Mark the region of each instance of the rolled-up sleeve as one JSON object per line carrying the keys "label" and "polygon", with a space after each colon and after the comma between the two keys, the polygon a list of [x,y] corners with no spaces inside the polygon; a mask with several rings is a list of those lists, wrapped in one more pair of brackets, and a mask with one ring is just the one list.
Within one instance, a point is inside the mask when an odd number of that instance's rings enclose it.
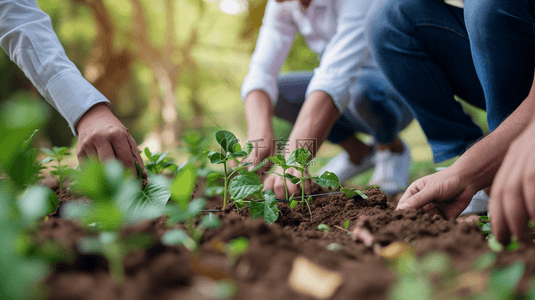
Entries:
{"label": "rolled-up sleeve", "polygon": [[257,90],[261,90],[267,93],[273,102],[276,102],[278,93],[277,84],[277,80],[279,72],[285,60],[297,30],[292,21],[291,11],[286,8],[286,4],[296,4],[294,3],[278,3],[273,0],[269,0],[266,9],[254,52],[252,56],[248,74],[246,76],[242,85],[241,94],[243,101],[251,91]]}
{"label": "rolled-up sleeve", "polygon": [[374,63],[365,41],[364,31],[365,29],[365,16],[368,10],[370,0],[349,0],[343,2],[343,6],[338,8],[339,15],[336,33],[330,41],[322,55],[319,67],[314,70],[314,75],[307,89],[307,98],[312,92],[320,90],[330,95],[339,111],[344,111],[348,104],[350,97],[350,86],[355,80],[356,75],[359,69],[363,66],[369,65],[373,66]]}
{"label": "rolled-up sleeve", "polygon": [[67,121],[72,131],[76,136],[75,124],[85,112],[95,104],[109,101],[84,78],[80,72],[67,56],[53,29],[49,16],[40,9],[35,0],[0,0],[0,45],[9,56],[24,72],[48,103],[56,109]]}

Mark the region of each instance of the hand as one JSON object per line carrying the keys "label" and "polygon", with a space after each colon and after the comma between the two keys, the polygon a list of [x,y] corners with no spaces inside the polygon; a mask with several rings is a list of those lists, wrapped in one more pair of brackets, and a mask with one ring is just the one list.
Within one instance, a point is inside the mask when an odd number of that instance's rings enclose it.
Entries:
{"label": "hand", "polygon": [[91,155],[97,157],[102,161],[116,158],[135,174],[137,174],[135,163],[136,162],[141,166],[143,179],[147,177],[147,173],[137,147],[137,145],[125,126],[115,117],[109,108],[106,103],[99,103],[90,108],[80,119],[76,125],[76,129],[79,137],[78,139],[77,156],[80,162]]}
{"label": "hand", "polygon": [[477,190],[473,188],[471,182],[467,179],[462,177],[462,172],[457,171],[455,164],[447,168],[436,173],[423,177],[412,183],[403,195],[398,204],[396,209],[423,208],[424,211],[433,214],[439,214],[446,218],[455,218],[467,207]]}
{"label": "hand", "polygon": [[[251,131],[248,133],[247,142],[251,143],[253,147],[251,153],[247,157],[242,160],[242,163],[252,162],[252,165],[247,169],[252,170],[257,164],[262,164],[264,160],[268,157],[272,156],[272,152],[273,142],[275,139],[273,131],[271,128],[260,131]],[[259,175],[265,172],[271,168],[271,164],[266,164],[258,170]]]}
{"label": "hand", "polygon": [[504,244],[508,244],[512,235],[517,237],[518,241],[526,245],[530,245],[534,242],[527,224],[530,219],[535,221],[535,141],[533,137],[535,133],[535,122],[532,121],[523,133],[511,144],[503,161],[494,179],[490,196],[489,208],[492,230],[498,240]]}
{"label": "hand", "polygon": [[[280,176],[276,174],[270,174],[264,181],[264,190],[273,190],[277,199],[287,199],[285,194],[284,179]],[[288,198],[292,195],[296,196],[300,196],[301,188],[301,184],[297,185],[293,184],[290,180],[286,179],[287,186],[288,190]],[[311,180],[305,180],[305,195],[309,195],[311,192]],[[298,177],[302,176],[300,172],[293,168],[291,168],[286,171],[286,173]],[[283,174],[282,168],[278,167],[273,171],[279,174]],[[303,176],[309,177],[308,171],[306,169]],[[300,200],[306,200],[305,198]]]}

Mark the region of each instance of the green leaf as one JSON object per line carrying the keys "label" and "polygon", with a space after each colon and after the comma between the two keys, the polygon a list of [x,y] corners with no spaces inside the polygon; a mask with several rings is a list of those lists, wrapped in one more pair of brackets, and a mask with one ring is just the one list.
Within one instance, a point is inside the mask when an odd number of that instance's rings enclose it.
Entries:
{"label": "green leaf", "polygon": [[218,152],[213,151],[209,151],[207,155],[208,158],[212,164],[220,164],[226,162],[228,159],[222,154]]}
{"label": "green leaf", "polygon": [[336,174],[328,171],[326,171],[318,177],[315,180],[317,184],[321,186],[332,187],[338,187],[339,185],[339,180]]}
{"label": "green leaf", "polygon": [[164,212],[165,206],[169,199],[171,194],[169,190],[170,183],[164,176],[152,175],[148,179],[148,183],[144,190],[142,190],[138,182],[131,180],[124,184],[117,196],[118,204],[121,210],[125,215],[128,222],[132,223],[144,220],[159,218]]}
{"label": "green leaf", "polygon": [[149,148],[147,147],[145,147],[144,152],[148,159],[151,160],[152,156],[152,154]]}
{"label": "green leaf", "polygon": [[357,189],[351,188],[343,187],[339,190],[348,198],[352,198],[358,195],[364,199],[365,199],[369,198],[361,191]]}
{"label": "green leaf", "polygon": [[324,224],[319,224],[317,228],[319,230],[324,232],[328,232],[330,229],[330,227],[328,225]]}
{"label": "green leaf", "polygon": [[292,183],[297,185],[298,184],[301,182],[301,178],[300,178],[288,173],[285,174],[285,175],[288,180],[289,178]]}
{"label": "green leaf", "polygon": [[249,205],[249,211],[252,219],[256,219],[259,217],[263,216],[264,212],[264,206],[265,202],[258,202],[252,201]]}
{"label": "green leaf", "polygon": [[489,223],[484,223],[483,225],[482,223],[481,229],[483,234],[489,234],[491,231],[491,224]]}
{"label": "green leaf", "polygon": [[224,175],[223,174],[215,172],[214,173],[210,173],[207,177],[207,181],[208,183],[212,183],[213,182],[219,178],[220,178]]}
{"label": "green leaf", "polygon": [[523,275],[525,270],[525,266],[523,262],[516,262],[504,268],[495,269],[491,272],[490,285],[491,290],[498,294],[502,296],[497,299],[505,299],[514,293],[519,282]]}
{"label": "green leaf", "polygon": [[308,165],[308,161],[311,154],[309,150],[305,148],[298,148],[292,152],[287,162],[288,165],[296,167],[294,166],[298,165],[303,168],[307,166]]}
{"label": "green leaf", "polygon": [[266,191],[263,191],[262,193],[265,199],[264,206],[264,210],[263,217],[267,224],[271,224],[275,222],[278,218],[279,215],[279,211],[276,205],[277,201],[274,192],[270,190]]}
{"label": "green leaf", "polygon": [[201,220],[200,225],[207,229],[215,229],[221,226],[221,221],[212,213],[207,214],[209,215],[204,216]]}
{"label": "green leaf", "polygon": [[162,244],[169,246],[184,246],[192,251],[196,248],[196,244],[194,240],[190,238],[186,232],[180,229],[175,229],[167,232],[162,236],[161,240]]}
{"label": "green leaf", "polygon": [[245,237],[240,237],[229,241],[229,242],[226,246],[226,252],[232,255],[233,256],[240,256],[247,252],[249,248],[249,240]]}
{"label": "green leaf", "polygon": [[183,167],[175,178],[175,179],[171,188],[171,198],[184,212],[187,208],[193,192],[195,187],[196,174],[195,173],[195,164],[190,164]]}
{"label": "green leaf", "polygon": [[221,147],[226,153],[232,153],[234,152],[234,148],[238,142],[238,140],[235,136],[234,134],[229,131],[224,130],[220,130],[215,133],[215,138],[218,143]]}
{"label": "green leaf", "polygon": [[344,228],[347,229],[349,228],[350,220],[349,219],[345,221],[343,225]]}
{"label": "green leaf", "polygon": [[289,199],[289,208],[292,209],[298,204],[298,202],[294,200],[294,195],[292,194]]}
{"label": "green leaf", "polygon": [[194,218],[200,214],[202,209],[206,206],[206,200],[202,198],[198,198],[193,200],[189,203],[189,204],[186,211],[186,215],[187,219],[191,219]]}
{"label": "green leaf", "polygon": [[487,243],[490,249],[495,252],[499,252],[503,251],[503,245],[499,242],[497,240],[493,234],[489,234]]}
{"label": "green leaf", "polygon": [[268,160],[284,169],[288,169],[290,166],[287,165],[285,157],[281,154],[279,152],[276,156],[272,157],[268,157],[267,160]]}
{"label": "green leaf", "polygon": [[247,156],[247,152],[245,151],[241,151],[237,152],[229,153],[229,157],[235,158]]}
{"label": "green leaf", "polygon": [[245,172],[244,174],[235,176],[229,183],[229,193],[233,199],[244,199],[250,195],[262,190],[263,186],[259,176],[255,173],[249,172]]}
{"label": "green leaf", "polygon": [[57,195],[50,189],[45,187],[37,186],[33,186],[28,188],[26,192],[22,198],[17,201],[18,206],[22,215],[28,222],[32,222],[37,220],[55,211],[59,203]]}

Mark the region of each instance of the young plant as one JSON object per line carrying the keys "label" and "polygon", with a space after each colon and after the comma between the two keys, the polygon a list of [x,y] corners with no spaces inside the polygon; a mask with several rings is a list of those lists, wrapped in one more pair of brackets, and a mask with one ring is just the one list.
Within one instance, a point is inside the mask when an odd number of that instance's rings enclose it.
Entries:
{"label": "young plant", "polygon": [[72,174],[73,170],[66,165],[62,165],[62,162],[67,155],[70,155],[69,149],[66,147],[57,147],[55,146],[51,149],[47,148],[43,148],[42,151],[48,155],[49,157],[44,160],[47,162],[56,161],[57,165],[52,167],[54,170],[50,172],[53,175],[58,179],[60,191],[64,189],[65,178]]}
{"label": "young plant", "polygon": [[108,260],[110,274],[112,278],[116,283],[121,284],[124,282],[125,277],[124,264],[124,260],[127,254],[136,250],[149,248],[151,246],[155,243],[155,239],[150,234],[143,233],[130,236],[125,239],[121,238],[118,232],[103,231],[94,237],[85,237],[79,241],[77,247],[81,253],[88,254],[101,254]]}
{"label": "young plant", "polygon": [[321,186],[339,188],[342,193],[348,198],[352,198],[358,195],[364,199],[368,198],[363,192],[357,189],[345,187],[340,184],[338,179],[337,174],[327,171],[319,176],[314,178],[317,184]]}
{"label": "young plant", "polygon": [[223,194],[224,201],[222,210],[224,211],[227,203],[227,194],[229,181],[233,174],[239,170],[243,169],[252,163],[247,163],[237,167],[229,171],[227,163],[232,160],[238,162],[237,157],[244,157],[250,154],[246,151],[243,151],[234,134],[225,130],[220,130],[215,133],[215,138],[220,147],[220,152],[212,151],[208,152],[207,156],[212,164],[223,164],[224,174],[217,173],[213,173],[208,176],[209,181],[214,181],[222,176],[224,181]]}
{"label": "young plant", "polygon": [[515,236],[508,245],[503,245],[498,241],[494,235],[491,230],[490,213],[488,213],[487,216],[480,216],[479,219],[478,224],[483,234],[487,239],[489,248],[495,252],[500,252],[504,250],[509,251],[513,251],[519,248],[520,244]]}
{"label": "young plant", "polygon": [[206,204],[206,200],[201,198],[190,201],[194,190],[196,177],[195,168],[194,164],[188,164],[182,168],[176,177],[171,188],[171,199],[174,203],[169,203],[166,207],[168,218],[168,222],[173,224],[180,223],[185,223],[188,233],[181,229],[176,229],[166,232],[162,238],[162,243],[169,245],[182,245],[194,252],[198,251],[205,230],[218,228],[220,225],[220,220],[212,213],[205,215],[197,226],[195,224],[195,218],[199,215]]}
{"label": "young plant", "polygon": [[293,166],[288,164],[285,158],[282,154],[278,153],[276,156],[272,157],[268,157],[267,160],[268,160],[282,168],[282,174],[281,174],[274,172],[272,173],[284,178],[285,195],[287,200],[289,199],[287,184],[286,179],[287,178],[286,173],[287,170]]}
{"label": "young plant", "polygon": [[[243,206],[247,205],[249,209],[252,218],[255,219],[262,216],[266,222],[266,223],[271,224],[277,220],[279,215],[279,211],[276,205],[277,204],[277,200],[272,190],[262,191],[264,186],[258,174],[243,170],[236,176],[231,181],[229,187],[229,192],[235,203],[239,206]],[[259,200],[247,201],[243,200],[250,196],[252,196]]]}
{"label": "young plant", "polygon": [[157,153],[151,153],[150,149],[147,146],[144,150],[145,155],[148,159],[148,162],[144,164],[147,170],[155,174],[160,174],[166,169],[170,170],[173,174],[176,173],[178,167],[171,158],[167,157],[169,152]]}
{"label": "young plant", "polygon": [[249,248],[249,240],[244,237],[240,237],[235,239],[228,242],[225,248],[225,252],[227,255],[230,267],[231,266],[235,266],[241,256],[247,252]]}
{"label": "young plant", "polygon": [[329,232],[330,228],[327,224],[319,224],[317,228],[319,230],[324,232],[324,236],[327,236],[328,232]]}
{"label": "young plant", "polygon": [[132,224],[144,220],[157,218],[163,214],[171,193],[169,190],[170,184],[166,177],[152,174],[148,177],[148,185],[143,190],[141,182],[126,170],[119,161],[110,161],[103,165],[97,161],[90,161],[82,167],[82,172],[76,177],[72,187],[73,193],[90,198],[92,200],[89,204],[82,201],[68,201],[60,212],[63,217],[76,219],[87,225],[94,224],[105,230],[112,231],[125,224]]}

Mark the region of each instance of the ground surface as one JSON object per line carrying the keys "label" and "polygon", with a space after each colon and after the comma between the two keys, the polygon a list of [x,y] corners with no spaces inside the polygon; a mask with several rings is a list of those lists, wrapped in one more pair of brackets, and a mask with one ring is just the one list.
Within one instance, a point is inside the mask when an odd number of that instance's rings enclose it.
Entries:
{"label": "ground surface", "polygon": [[[395,211],[379,189],[367,190],[368,199],[348,199],[340,194],[314,198],[311,217],[307,209],[289,209],[286,203],[278,203],[281,215],[275,224],[269,226],[262,220],[251,220],[246,212],[238,213],[229,209],[225,214],[217,213],[223,222],[220,229],[206,231],[199,254],[194,255],[183,247],[168,247],[159,243],[146,250],[139,250],[128,255],[124,264],[126,279],[123,285],[116,284],[108,274],[108,263],[102,256],[81,255],[77,251],[77,241],[88,233],[78,225],[70,221],[52,217],[42,222],[37,233],[39,241],[56,241],[74,253],[74,260],[57,264],[45,282],[51,299],[210,299],[218,281],[230,279],[236,283],[238,291],[233,299],[321,299],[321,295],[309,296],[306,291],[314,288],[304,286],[305,292],[298,292],[299,284],[290,281],[291,273],[296,271],[296,261],[306,261],[319,268],[322,279],[315,279],[311,271],[300,276],[313,285],[326,280],[339,281],[332,295],[324,296],[333,299],[386,299],[396,277],[385,249],[397,242],[412,245],[415,255],[421,256],[430,251],[439,251],[449,254],[454,269],[460,273],[469,271],[474,260],[490,250],[476,223],[444,219],[423,214],[419,211]],[[512,253],[500,253],[496,264],[505,265],[520,259],[526,263],[526,272],[518,288],[525,289],[529,278],[535,274],[535,249],[530,248]],[[242,236],[249,239],[250,249],[232,265],[223,250],[225,243]],[[161,218],[123,230],[125,236],[137,232],[148,232],[159,239],[166,231],[165,218]],[[465,282],[461,281],[448,291],[453,296],[469,295],[485,288],[485,280],[477,281],[477,276]],[[343,224],[350,219],[349,229],[360,228],[358,232],[351,235],[345,232]],[[316,227],[322,223],[330,226],[330,230],[326,235]],[[326,249],[331,242],[341,245],[342,250],[334,251]],[[220,200],[209,201],[209,208],[221,208]],[[73,198],[61,192],[60,196],[67,200]]]}

